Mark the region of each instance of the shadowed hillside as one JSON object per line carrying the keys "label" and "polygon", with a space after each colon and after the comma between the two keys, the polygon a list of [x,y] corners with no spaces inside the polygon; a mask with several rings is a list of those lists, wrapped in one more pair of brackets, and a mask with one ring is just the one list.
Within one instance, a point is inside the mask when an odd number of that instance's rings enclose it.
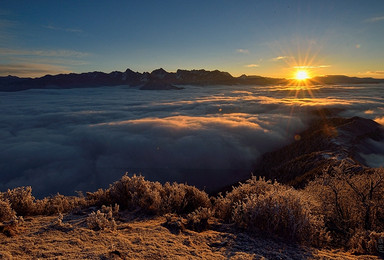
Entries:
{"label": "shadowed hillside", "polygon": [[366,153],[376,153],[367,144],[367,140],[381,141],[384,137],[384,131],[382,126],[374,121],[359,117],[347,118],[343,118],[328,116],[323,116],[325,111],[321,111],[317,119],[314,119],[309,128],[303,132],[295,136],[295,142],[276,151],[265,154],[256,166],[254,171],[259,175],[298,187],[302,187],[308,182],[328,168],[337,167],[342,163],[348,165],[348,170],[357,173],[366,171],[369,168],[367,163],[361,155],[362,150]]}

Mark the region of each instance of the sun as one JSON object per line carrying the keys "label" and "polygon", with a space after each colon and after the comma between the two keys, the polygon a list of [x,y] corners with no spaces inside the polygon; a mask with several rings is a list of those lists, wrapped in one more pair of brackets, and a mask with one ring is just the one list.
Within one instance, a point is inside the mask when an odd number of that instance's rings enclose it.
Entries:
{"label": "sun", "polygon": [[301,80],[299,81],[305,80],[309,78],[309,75],[307,71],[305,70],[299,70],[296,72],[295,79],[297,80]]}

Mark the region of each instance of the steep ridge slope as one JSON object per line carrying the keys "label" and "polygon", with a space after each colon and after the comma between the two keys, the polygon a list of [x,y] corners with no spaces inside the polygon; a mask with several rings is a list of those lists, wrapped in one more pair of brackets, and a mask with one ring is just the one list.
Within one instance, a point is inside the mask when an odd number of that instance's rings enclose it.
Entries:
{"label": "steep ridge slope", "polygon": [[320,174],[326,169],[343,164],[346,170],[357,173],[369,169],[368,164],[361,155],[363,147],[365,153],[370,153],[369,148],[365,145],[368,140],[380,141],[384,139],[384,131],[381,125],[372,120],[359,117],[346,118],[334,117],[321,117],[315,119],[307,130],[295,136],[295,141],[291,144],[284,147],[276,151],[265,154],[257,163],[254,168],[255,175],[265,176],[269,179],[275,179],[280,182],[289,184],[297,187],[301,187],[314,177]]}

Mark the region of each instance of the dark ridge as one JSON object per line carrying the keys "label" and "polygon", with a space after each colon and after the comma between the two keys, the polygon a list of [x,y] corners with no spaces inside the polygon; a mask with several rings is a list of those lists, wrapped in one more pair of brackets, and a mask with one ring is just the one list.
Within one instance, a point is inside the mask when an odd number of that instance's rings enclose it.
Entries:
{"label": "dark ridge", "polygon": [[[174,90],[183,89],[175,85],[196,85],[200,86],[215,85],[269,85],[288,84],[290,81],[282,78],[274,78],[258,76],[251,76],[243,75],[239,77],[234,77],[227,72],[223,72],[218,70],[208,71],[203,69],[199,70],[177,70],[177,72],[168,72],[161,68],[155,70],[150,73],[146,72],[143,73],[135,72],[129,69],[124,72],[115,71],[110,73],[98,72],[91,72],[78,74],[74,73],[67,74],[49,75],[37,78],[20,78],[12,76],[0,77],[0,91],[18,91],[30,89],[57,89],[80,88],[108,86],[119,86],[123,85],[133,87],[138,87],[145,90]],[[351,84],[374,83],[384,83],[384,79],[362,78],[350,77],[339,75],[332,75],[334,76],[316,77],[310,80],[314,84],[337,84],[346,83]]]}
{"label": "dark ridge", "polygon": [[295,136],[294,142],[276,151],[264,154],[256,164],[253,171],[257,175],[264,176],[269,179],[275,179],[280,182],[292,185],[296,187],[303,187],[305,184],[316,176],[321,174],[327,168],[339,165],[342,163],[347,164],[352,171],[358,172],[367,168],[367,163],[359,154],[361,148],[368,139],[379,141],[384,139],[384,131],[381,125],[372,120],[359,117],[346,118],[334,117],[327,117],[323,118],[318,118],[313,121],[308,129]]}
{"label": "dark ridge", "polygon": [[326,84],[367,84],[384,83],[384,79],[377,79],[370,77],[359,78],[357,77],[350,77],[343,75],[325,75],[327,76],[315,77],[310,79],[311,82],[317,84],[315,83]]}

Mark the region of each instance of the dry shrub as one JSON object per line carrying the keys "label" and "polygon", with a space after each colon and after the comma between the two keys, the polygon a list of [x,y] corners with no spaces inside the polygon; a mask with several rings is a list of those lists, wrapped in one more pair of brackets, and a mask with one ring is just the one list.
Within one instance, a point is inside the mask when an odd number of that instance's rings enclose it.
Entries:
{"label": "dry shrub", "polygon": [[9,201],[0,200],[0,220],[1,222],[5,221],[9,221],[15,218],[16,217],[16,213],[15,212],[11,207],[9,203]]}
{"label": "dry shrub", "polygon": [[178,186],[185,190],[185,194],[183,202],[183,206],[178,213],[186,213],[191,212],[201,207],[202,208],[207,208],[211,207],[211,202],[209,198],[208,194],[203,191],[201,191],[195,187],[186,185],[181,185],[183,186]]}
{"label": "dry shrub", "polygon": [[273,188],[273,184],[270,180],[266,181],[265,178],[258,178],[252,175],[252,178],[248,180],[244,183],[240,183],[239,187],[234,187],[232,191],[226,193],[225,197],[220,194],[215,200],[214,204],[214,208],[215,214],[218,218],[223,219],[224,221],[231,222],[232,218],[233,209],[237,203],[243,202],[250,196],[254,194],[258,194],[260,195],[271,190]]}
{"label": "dry shrub", "polygon": [[[265,234],[282,237],[294,241],[306,242],[318,245],[328,240],[327,234],[324,229],[324,225],[321,216],[315,215],[314,210],[316,204],[310,197],[306,196],[301,192],[289,187],[284,186],[277,183],[266,182],[270,187],[259,193],[248,194],[243,201],[236,202],[233,210],[232,219],[238,225],[251,231],[257,231]],[[263,179],[258,182],[264,182]]]}
{"label": "dry shrub", "polygon": [[91,229],[98,231],[96,230],[102,230],[107,229],[116,230],[117,226],[117,225],[113,217],[113,215],[112,211],[107,212],[109,213],[104,213],[99,210],[97,212],[93,212],[88,215],[87,220],[87,226]]}
{"label": "dry shrub", "polygon": [[39,212],[39,214],[47,215],[51,215],[59,213],[63,213],[68,212],[80,207],[84,207],[88,205],[88,204],[84,197],[66,196],[59,194],[57,194],[57,195],[40,200],[36,201],[35,211]]}
{"label": "dry shrub", "polygon": [[20,187],[12,189],[8,189],[6,192],[0,193],[0,200],[6,201],[10,204],[11,208],[15,211],[17,215],[23,216],[32,215],[49,215],[68,212],[76,208],[81,207],[87,206],[89,203],[84,197],[66,196],[59,194],[41,200],[37,200],[32,194],[32,189],[29,185],[28,187]]}
{"label": "dry shrub", "polygon": [[383,199],[384,189],[384,169],[372,169],[366,170],[360,173],[350,173],[341,162],[341,165],[327,170],[324,174],[308,184],[305,189],[308,193],[318,197],[321,202],[321,210],[325,216],[326,225],[331,232],[334,240],[337,244],[342,246],[346,245],[350,248],[357,252],[369,251],[369,247],[363,245],[369,244],[369,240],[367,235],[374,231],[378,233],[384,232],[384,203]]}
{"label": "dry shrub", "polygon": [[189,185],[173,183],[172,185],[168,183],[162,185],[158,182],[152,182],[147,180],[142,176],[133,175],[132,178],[125,174],[120,180],[116,182],[107,190],[106,195],[108,198],[108,204],[118,203],[123,209],[133,210],[138,208],[148,213],[154,214],[177,213],[189,213],[201,206],[206,207],[210,207],[210,201],[208,195],[203,191],[201,191],[194,187]]}
{"label": "dry shrub", "polygon": [[135,176],[130,177],[126,174],[118,181],[114,183],[106,190],[100,189],[95,192],[88,192],[86,197],[82,196],[66,196],[58,194],[41,200],[37,200],[32,195],[32,187],[19,187],[0,194],[0,200],[9,201],[11,208],[15,211],[17,215],[49,215],[68,212],[78,208],[93,206],[111,205],[116,203],[124,209],[132,210],[139,209],[147,213],[162,215],[166,213],[189,213],[200,207],[211,207],[209,196],[206,193],[186,184],[179,184],[175,183],[162,185],[158,182],[152,182],[147,180],[142,176]]}
{"label": "dry shrub", "polygon": [[115,204],[113,207],[112,205],[108,206],[102,205],[101,210],[101,212],[106,214],[112,218],[113,217],[114,219],[118,219],[120,218],[119,213],[119,209],[120,209],[119,205],[115,203]]}
{"label": "dry shrub", "polygon": [[159,182],[153,182],[145,180],[143,176],[137,176],[129,177],[128,175],[124,175],[121,179],[113,184],[108,190],[108,194],[110,199],[110,203],[116,203],[122,206],[122,208],[128,209],[130,210],[134,209],[139,208],[149,213],[158,213],[161,206],[161,198],[160,193],[162,186]]}
{"label": "dry shrub", "polygon": [[203,191],[201,191],[195,187],[184,184],[173,183],[172,186],[170,183],[166,183],[163,187],[161,194],[162,200],[161,213],[177,213],[182,214],[191,212],[200,207],[210,207],[211,205],[210,200],[208,194]]}
{"label": "dry shrub", "polygon": [[253,176],[252,178],[234,188],[224,196],[220,194],[214,201],[214,207],[215,216],[227,222],[234,222],[239,226],[253,232],[261,232],[268,235],[279,236],[295,241],[308,242],[314,245],[319,246],[329,241],[329,237],[324,227],[323,217],[319,209],[317,201],[312,198],[309,194],[281,184]]}
{"label": "dry shrub", "polygon": [[161,195],[163,199],[163,202],[161,206],[161,210],[162,212],[171,213],[182,212],[185,207],[185,200],[184,200],[186,193],[185,185],[176,183],[171,184],[168,182],[163,185],[163,187]]}
{"label": "dry shrub", "polygon": [[100,189],[96,190],[98,191],[92,192],[87,192],[86,195],[86,199],[89,205],[98,206],[107,205],[105,204],[110,204],[110,199],[108,195],[108,190]]}
{"label": "dry shrub", "polygon": [[187,228],[188,228],[195,231],[201,232],[209,229],[209,225],[208,220],[213,216],[212,211],[210,208],[204,208],[200,207],[191,213],[187,215],[186,220],[187,218]]}
{"label": "dry shrub", "polygon": [[21,187],[15,188],[11,190],[9,189],[5,192],[1,194],[1,199],[9,201],[10,204],[12,208],[16,213],[18,215],[26,216],[27,215],[34,215],[35,213],[35,197],[32,196],[32,189],[29,185],[28,187]]}
{"label": "dry shrub", "polygon": [[352,253],[357,254],[367,254],[365,253],[373,254],[377,254],[378,252],[378,243],[379,239],[383,239],[384,237],[384,233],[378,233],[373,231],[369,232],[370,231],[363,230],[359,229],[361,230],[355,230],[354,234],[350,239],[348,243],[348,246],[352,252]]}

